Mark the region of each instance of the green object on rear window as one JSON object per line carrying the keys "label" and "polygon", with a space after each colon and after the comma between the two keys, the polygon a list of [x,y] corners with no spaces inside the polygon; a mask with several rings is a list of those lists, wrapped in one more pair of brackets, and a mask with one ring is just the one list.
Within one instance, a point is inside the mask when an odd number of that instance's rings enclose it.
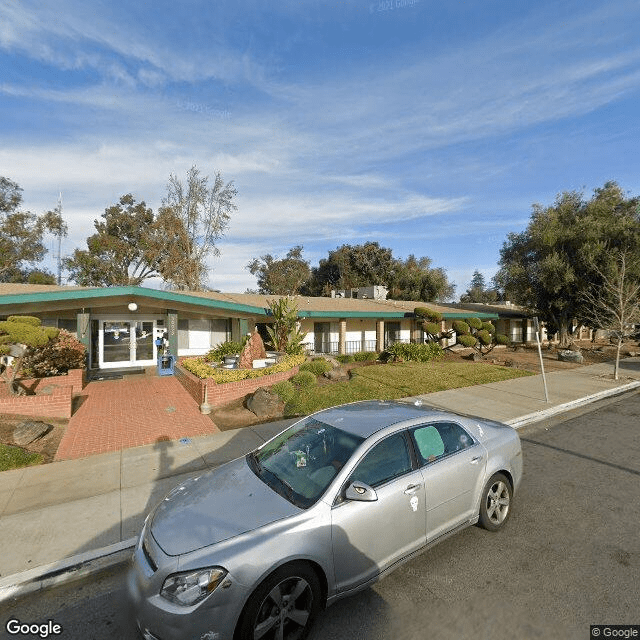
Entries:
{"label": "green object on rear window", "polygon": [[415,430],[414,435],[420,454],[425,462],[428,460],[430,456],[440,457],[444,452],[444,444],[438,430],[433,426],[427,426]]}

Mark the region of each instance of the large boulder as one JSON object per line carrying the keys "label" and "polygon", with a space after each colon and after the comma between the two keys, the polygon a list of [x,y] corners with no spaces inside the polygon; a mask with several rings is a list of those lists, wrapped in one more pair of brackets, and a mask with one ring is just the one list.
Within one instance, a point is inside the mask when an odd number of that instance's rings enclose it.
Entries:
{"label": "large boulder", "polygon": [[38,421],[27,420],[22,422],[15,426],[13,433],[13,439],[14,443],[20,446],[25,446],[35,441],[43,438],[53,430],[53,425]]}
{"label": "large boulder", "polygon": [[558,352],[558,360],[566,362],[570,362],[575,363],[582,364],[584,359],[581,353],[577,351],[569,350],[562,350]]}
{"label": "large boulder", "polygon": [[266,353],[263,341],[260,335],[255,331],[250,337],[242,351],[239,358],[238,367],[240,369],[249,369],[253,368],[253,360],[266,359]]}
{"label": "large boulder", "polygon": [[323,375],[330,380],[335,382],[349,380],[349,373],[347,369],[343,367],[336,367],[324,373]]}
{"label": "large boulder", "polygon": [[246,405],[248,409],[261,419],[273,419],[282,417],[284,414],[284,403],[279,396],[270,392],[264,388],[260,388],[255,392],[247,396]]}

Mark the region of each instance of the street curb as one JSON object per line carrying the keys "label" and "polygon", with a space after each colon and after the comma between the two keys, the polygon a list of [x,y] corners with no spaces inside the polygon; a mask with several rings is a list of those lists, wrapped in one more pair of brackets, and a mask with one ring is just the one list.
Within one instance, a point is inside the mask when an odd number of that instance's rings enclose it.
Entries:
{"label": "street curb", "polygon": [[614,388],[604,390],[588,396],[546,409],[541,410],[510,420],[506,420],[505,423],[517,429],[556,415],[597,401],[606,398],[622,394],[640,387],[640,381],[636,381]]}
{"label": "street curb", "polygon": [[0,579],[0,603],[7,600],[83,578],[112,566],[127,562],[131,556],[131,550],[137,542],[137,536],[99,549],[78,554],[53,563],[44,565]]}

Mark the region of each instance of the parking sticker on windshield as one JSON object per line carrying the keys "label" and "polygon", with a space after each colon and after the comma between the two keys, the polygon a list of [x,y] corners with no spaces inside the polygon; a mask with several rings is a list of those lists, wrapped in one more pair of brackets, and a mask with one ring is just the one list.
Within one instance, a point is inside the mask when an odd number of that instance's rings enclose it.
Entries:
{"label": "parking sticker on windshield", "polygon": [[294,452],[296,456],[296,467],[300,468],[302,467],[306,467],[307,463],[307,454],[304,452],[299,450]]}
{"label": "parking sticker on windshield", "polygon": [[419,500],[417,496],[413,496],[410,500],[410,504],[414,512],[417,511]]}

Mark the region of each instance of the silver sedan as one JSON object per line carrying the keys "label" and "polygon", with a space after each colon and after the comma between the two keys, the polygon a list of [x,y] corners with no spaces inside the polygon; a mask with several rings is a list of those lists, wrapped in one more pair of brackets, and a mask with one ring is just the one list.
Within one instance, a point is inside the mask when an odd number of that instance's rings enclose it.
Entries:
{"label": "silver sedan", "polygon": [[367,587],[410,558],[453,533],[478,522],[491,532],[499,529],[507,522],[522,473],[522,453],[518,434],[507,425],[402,402],[366,401],[328,409],[304,418],[247,455],[187,481],[171,491],[147,518],[138,542],[127,583],[141,633],[148,640],[298,640],[305,637],[320,609]]}

